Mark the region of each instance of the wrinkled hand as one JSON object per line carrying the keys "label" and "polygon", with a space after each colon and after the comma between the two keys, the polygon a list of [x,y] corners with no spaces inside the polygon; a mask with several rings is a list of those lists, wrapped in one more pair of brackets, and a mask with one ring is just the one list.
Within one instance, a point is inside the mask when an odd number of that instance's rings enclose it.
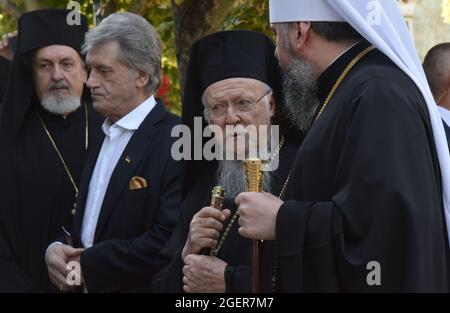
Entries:
{"label": "wrinkled hand", "polygon": [[213,248],[217,245],[220,234],[223,228],[223,224],[229,217],[231,212],[226,209],[221,211],[211,207],[205,207],[196,214],[194,216],[190,224],[188,237],[182,252],[183,261],[188,254],[199,254],[204,249]]}
{"label": "wrinkled hand", "polygon": [[192,254],[185,257],[185,264],[183,268],[183,290],[187,293],[223,293],[226,291],[225,278],[225,270],[227,263],[222,260],[215,257],[200,255],[194,255]]}
{"label": "wrinkled hand", "polygon": [[70,246],[62,244],[53,244],[48,250],[45,259],[48,269],[49,276],[52,283],[54,285],[61,291],[67,292],[68,291],[72,291],[79,287],[75,285],[73,286],[69,285],[68,280],[68,275],[74,270],[69,266],[71,261],[77,261],[79,266],[75,267],[80,269],[79,277],[82,277],[81,274],[80,256],[84,249],[76,249]]}
{"label": "wrinkled hand", "polygon": [[238,206],[240,217],[238,221],[240,226],[239,231],[240,235],[247,238],[261,240],[276,240],[276,220],[279,209],[283,203],[283,201],[271,194],[267,193],[241,193],[235,198],[235,202]]}
{"label": "wrinkled hand", "polygon": [[17,32],[13,32],[5,34],[2,36],[2,40],[0,42],[0,56],[1,56],[10,61],[14,60],[13,59],[14,53],[10,44],[10,39],[16,36],[17,36]]}

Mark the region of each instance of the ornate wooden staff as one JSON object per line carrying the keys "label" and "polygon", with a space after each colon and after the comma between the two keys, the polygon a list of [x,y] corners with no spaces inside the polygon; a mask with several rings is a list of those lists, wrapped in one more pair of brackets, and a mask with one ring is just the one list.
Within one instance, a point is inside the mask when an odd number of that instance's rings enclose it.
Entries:
{"label": "ornate wooden staff", "polygon": [[220,210],[222,209],[222,205],[224,200],[225,192],[224,188],[221,186],[215,186],[212,190],[211,197],[211,201],[210,206],[216,209]]}
{"label": "ornate wooden staff", "polygon": [[[210,207],[212,207],[218,210],[222,210],[222,207],[225,195],[225,191],[223,187],[221,186],[215,186],[212,190],[211,194],[211,198]],[[203,255],[214,255],[211,253],[215,250],[213,249],[203,249],[202,252]]]}
{"label": "ornate wooden staff", "polygon": [[[262,163],[260,159],[248,159],[243,162],[244,169],[247,180],[247,192],[262,192],[262,182],[263,176],[262,167]],[[259,240],[252,240],[251,251],[251,291],[254,293],[261,293],[261,269],[262,265],[261,252],[262,242]]]}

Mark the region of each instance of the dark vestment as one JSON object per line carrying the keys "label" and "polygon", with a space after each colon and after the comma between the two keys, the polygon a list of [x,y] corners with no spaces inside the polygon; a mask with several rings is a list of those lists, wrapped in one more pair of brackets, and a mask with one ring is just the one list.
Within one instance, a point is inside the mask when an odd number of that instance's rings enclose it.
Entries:
{"label": "dark vestment", "polygon": [[[320,117],[313,124],[299,149],[286,195],[287,200],[280,209],[276,222],[278,254],[278,273],[277,290],[283,292],[448,292],[449,270],[448,241],[442,201],[440,170],[425,100],[413,81],[381,52],[375,50],[366,55],[349,73]],[[363,41],[347,52],[326,70],[319,79],[319,99],[323,102],[341,73],[354,57],[369,44]],[[381,271],[381,285],[371,285],[372,260],[379,263]]]}
{"label": "dark vestment", "polygon": [[1,172],[9,174],[2,176],[1,185],[11,189],[1,190],[6,193],[2,197],[0,221],[3,234],[0,238],[0,291],[45,291],[52,290],[48,275],[44,257],[46,249],[50,243],[63,235],[62,226],[71,232],[75,197],[75,190],[58,155],[51,143],[37,115],[37,107],[41,116],[63,157],[78,187],[81,173],[87,152],[85,148],[85,108],[88,108],[89,142],[100,136],[102,119],[92,108],[91,104],[82,105],[79,109],[66,118],[46,112],[35,102],[26,114],[19,132],[12,145],[8,145],[7,152],[15,157],[9,164],[1,163]]}
{"label": "dark vestment", "polygon": [[79,51],[88,27],[86,18],[82,14],[80,25],[67,25],[68,10],[44,9],[25,13],[19,19],[18,24],[19,36],[3,103],[0,107],[0,143],[4,149],[0,155],[0,291],[12,292],[45,291],[54,290],[49,279],[45,262],[45,252],[48,245],[63,234],[62,227],[71,232],[74,204],[76,196],[75,189],[60,158],[39,118],[38,112],[60,152],[75,183],[78,186],[86,154],[86,125],[88,125],[88,142],[92,143],[100,134],[100,128],[103,118],[93,110],[87,90],[81,98],[81,106],[65,118],[49,113],[42,108],[35,95],[35,87],[31,53],[37,49],[52,45],[63,45]]}
{"label": "dark vestment", "polygon": [[9,61],[2,57],[0,57],[0,104],[2,103],[3,97],[6,90],[7,85],[9,77],[11,64]]}

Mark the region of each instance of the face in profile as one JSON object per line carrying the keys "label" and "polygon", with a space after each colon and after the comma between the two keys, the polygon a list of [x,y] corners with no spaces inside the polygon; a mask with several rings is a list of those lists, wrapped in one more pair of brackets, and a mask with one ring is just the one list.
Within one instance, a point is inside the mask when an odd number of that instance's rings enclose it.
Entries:
{"label": "face in profile", "polygon": [[114,122],[127,113],[130,109],[129,104],[133,102],[138,93],[139,82],[140,78],[138,72],[129,68],[119,59],[120,47],[116,41],[112,41],[93,47],[87,52],[86,62],[90,72],[86,87],[90,88],[94,107],[97,111]]}

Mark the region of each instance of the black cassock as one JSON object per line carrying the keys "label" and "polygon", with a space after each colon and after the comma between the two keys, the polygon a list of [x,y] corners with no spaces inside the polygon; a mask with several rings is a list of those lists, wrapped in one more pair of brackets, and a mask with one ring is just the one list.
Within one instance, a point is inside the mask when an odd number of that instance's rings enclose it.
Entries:
{"label": "black cassock", "polygon": [[0,56],[0,105],[2,102],[3,98],[7,85],[10,71],[11,63],[7,60],[4,58]]}
{"label": "black cassock", "polygon": [[[186,241],[190,222],[195,214],[203,208],[210,205],[212,188],[217,184],[216,175],[216,166],[211,162],[199,173],[192,187],[187,194],[182,204],[182,214],[172,237],[167,247],[163,253],[170,263],[163,269],[155,275],[152,284],[152,291],[157,292],[182,292],[182,269],[184,264],[181,257],[181,252]],[[238,234],[238,223],[236,219],[217,256],[228,264],[225,271],[226,292],[250,292],[250,261],[251,241],[242,237]],[[280,152],[280,160],[278,169],[274,171],[271,180],[271,189],[273,194],[278,196],[283,188],[292,166],[299,144],[287,140]],[[272,245],[263,246],[263,258],[267,258],[265,271],[272,271],[272,260],[273,256]],[[229,199],[224,202],[223,207],[231,210],[231,217],[236,211],[236,205]],[[272,291],[271,277],[263,281],[263,290]]]}
{"label": "black cassock", "polygon": [[91,104],[82,105],[79,109],[65,118],[47,112],[34,102],[26,113],[17,137],[13,142],[8,141],[5,153],[11,156],[8,162],[0,162],[0,171],[2,175],[0,179],[2,197],[0,212],[0,291],[14,292],[43,291],[54,290],[50,283],[44,257],[47,246],[63,235],[62,226],[71,231],[75,194],[74,188],[36,113],[37,108],[63,157],[77,186],[86,154],[85,145],[85,108],[88,110],[89,142],[100,136],[102,119],[92,108]]}
{"label": "black cassock", "polygon": [[[278,213],[276,226],[278,251],[277,290],[284,292],[448,292],[449,248],[441,192],[441,176],[432,131],[424,98],[412,80],[379,51],[375,50],[366,55],[349,73],[320,117],[313,124],[298,153],[284,203]],[[319,96],[322,103],[343,70],[358,53],[369,45],[363,41],[346,53],[324,72],[319,79]]]}

